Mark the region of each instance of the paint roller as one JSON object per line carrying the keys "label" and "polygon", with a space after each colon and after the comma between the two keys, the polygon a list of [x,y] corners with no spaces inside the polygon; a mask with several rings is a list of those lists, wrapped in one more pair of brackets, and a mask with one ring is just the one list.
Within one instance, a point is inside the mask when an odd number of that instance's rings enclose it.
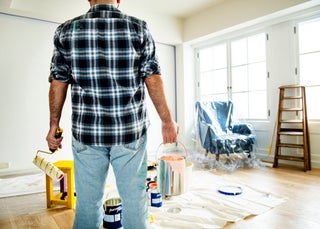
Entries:
{"label": "paint roller", "polygon": [[[52,163],[46,160],[46,159],[39,155],[39,153],[50,154],[56,153],[55,152],[59,149],[48,149],[51,151],[49,152],[41,150],[38,150],[36,155],[33,161],[34,164],[43,171],[50,177],[54,180],[60,181],[64,176],[64,173],[57,167]],[[58,128],[56,131],[55,137],[58,138],[60,138],[62,134],[63,130],[62,128]]]}

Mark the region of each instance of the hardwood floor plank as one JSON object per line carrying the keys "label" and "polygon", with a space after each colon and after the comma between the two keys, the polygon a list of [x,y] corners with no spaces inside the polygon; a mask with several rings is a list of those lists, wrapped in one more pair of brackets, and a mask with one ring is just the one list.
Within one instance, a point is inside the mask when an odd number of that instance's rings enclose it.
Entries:
{"label": "hardwood floor plank", "polygon": [[68,209],[61,212],[59,212],[53,215],[53,217],[56,222],[56,223],[60,228],[71,229],[73,224],[74,216],[74,210],[70,209]]}
{"label": "hardwood floor plank", "polygon": [[59,229],[59,226],[58,226],[53,218],[45,213],[37,213],[33,214],[27,214],[19,216],[14,217],[11,223],[13,229],[18,228],[16,229],[23,228],[42,228],[55,229]]}
{"label": "hardwood floor plank", "polygon": [[12,228],[11,223],[11,218],[8,218],[0,220],[0,228],[3,229],[11,229]]}

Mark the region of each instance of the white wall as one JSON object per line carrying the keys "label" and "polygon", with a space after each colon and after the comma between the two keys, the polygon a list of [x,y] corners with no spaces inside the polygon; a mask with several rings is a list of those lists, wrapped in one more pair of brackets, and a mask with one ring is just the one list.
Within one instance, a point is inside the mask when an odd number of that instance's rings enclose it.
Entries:
{"label": "white wall", "polygon": [[[52,41],[52,36],[57,24],[31,20],[19,17],[14,17],[0,14],[0,22],[2,34],[1,39],[0,72],[1,82],[0,89],[1,97],[0,104],[1,108],[0,121],[1,130],[0,134],[1,148],[0,152],[1,158],[0,162],[9,162],[13,168],[20,168],[30,164],[37,149],[47,149],[45,142],[45,137],[48,130],[48,92],[49,84],[47,80],[49,73],[51,55],[53,50]],[[67,127],[66,124],[62,123],[62,125]]]}
{"label": "white wall", "polygon": [[194,107],[196,95],[196,84],[194,56],[193,49],[190,45],[178,45],[177,48],[177,104],[177,120],[180,127],[179,140],[185,144],[187,148],[194,148],[194,143],[193,139],[195,138],[194,125],[195,110]]}
{"label": "white wall", "polygon": [[[175,60],[175,50],[174,46],[157,43],[157,51],[159,59],[161,65],[162,77],[164,85],[164,88],[168,105],[170,110],[174,119],[176,116],[176,76],[175,67],[176,69]],[[152,103],[150,98],[147,97],[148,112],[151,124],[148,130],[148,142],[147,147],[148,153],[152,159],[155,159],[151,156],[154,155],[158,149],[160,144],[162,143],[162,136],[161,121],[155,108]]]}
{"label": "white wall", "polygon": [[188,18],[184,22],[184,27],[183,38],[185,42],[194,40],[199,38],[219,31],[252,20],[296,5],[310,0],[226,0],[221,3],[198,14]]}

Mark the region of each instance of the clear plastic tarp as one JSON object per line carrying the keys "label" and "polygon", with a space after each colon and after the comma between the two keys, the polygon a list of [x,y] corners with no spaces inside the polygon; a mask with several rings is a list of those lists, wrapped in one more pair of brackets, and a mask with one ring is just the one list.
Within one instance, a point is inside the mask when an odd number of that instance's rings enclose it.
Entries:
{"label": "clear plastic tarp", "polygon": [[254,155],[254,150],[256,142],[256,137],[252,125],[243,121],[236,120],[233,116],[233,105],[232,101],[211,101],[209,102],[197,102],[195,107],[196,109],[196,135],[197,149],[202,149],[203,153],[202,153],[197,150],[193,153],[192,158],[193,161],[198,168],[209,169],[218,168],[224,170],[233,170],[240,167],[257,167],[260,162]]}

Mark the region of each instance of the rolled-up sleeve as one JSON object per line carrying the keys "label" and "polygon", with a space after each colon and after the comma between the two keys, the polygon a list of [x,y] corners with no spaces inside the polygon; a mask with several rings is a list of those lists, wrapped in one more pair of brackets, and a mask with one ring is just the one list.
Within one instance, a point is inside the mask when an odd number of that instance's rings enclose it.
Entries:
{"label": "rolled-up sleeve", "polygon": [[158,58],[156,54],[156,48],[155,43],[151,35],[146,23],[144,25],[144,30],[143,43],[142,48],[143,48],[140,65],[140,76],[144,78],[150,76],[154,74],[161,74],[161,71],[159,62]]}
{"label": "rolled-up sleeve", "polygon": [[54,47],[53,54],[51,62],[50,70],[50,74],[48,79],[50,83],[53,80],[57,80],[61,82],[70,83],[72,79],[71,71],[70,62],[67,61],[67,55],[66,57],[67,50],[65,50],[61,41],[61,32],[59,27],[58,27],[55,33],[54,38]]}

